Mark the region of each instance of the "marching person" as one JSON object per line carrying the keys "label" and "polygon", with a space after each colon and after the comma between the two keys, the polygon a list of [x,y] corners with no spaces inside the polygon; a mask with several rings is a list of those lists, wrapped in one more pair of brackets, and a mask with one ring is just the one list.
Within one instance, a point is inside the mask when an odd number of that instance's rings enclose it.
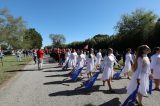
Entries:
{"label": "marching person", "polygon": [[[63,66],[64,69],[67,69],[68,67],[70,57],[71,53],[70,49],[67,49],[65,55],[65,60]],[[67,66],[67,67],[64,66],[68,65]]]}
{"label": "marching person", "polygon": [[38,49],[37,52],[38,64],[38,70],[41,70],[42,68],[43,63],[44,51],[42,49]]}
{"label": "marching person", "polygon": [[87,74],[88,78],[92,77],[92,75],[94,71],[94,70],[96,67],[95,66],[95,62],[96,58],[94,54],[94,50],[92,48],[88,54],[88,57],[86,59],[86,66]]}
{"label": "marching person", "polygon": [[83,67],[84,67],[86,59],[85,55],[83,54],[83,50],[81,50],[79,57],[78,55],[77,64],[77,69],[79,69]]}
{"label": "marching person", "polygon": [[70,59],[69,64],[69,66],[73,68],[74,69],[76,67],[77,63],[77,58],[78,56],[76,51],[74,50],[76,49],[73,49],[69,59]]}
{"label": "marching person", "polygon": [[102,58],[101,49],[99,49],[99,51],[96,56],[96,64],[98,67],[101,63]]}
{"label": "marching person", "polygon": [[155,89],[154,90],[160,91],[160,87],[159,89],[160,83],[160,47],[156,47],[155,49],[154,47],[154,53],[151,57],[151,72],[153,73],[153,77],[155,81],[154,80],[155,84]]}
{"label": "marching person", "polygon": [[105,86],[106,81],[107,81],[109,89],[110,92],[114,93],[113,89],[112,91],[111,82],[112,74],[114,63],[116,63],[116,61],[112,54],[113,54],[113,49],[111,48],[110,47],[107,51],[107,53],[105,57],[104,56],[103,68],[103,72],[102,76],[103,86]]}
{"label": "marching person", "polygon": [[134,66],[134,70],[133,68],[134,73],[130,82],[127,88],[127,92],[129,95],[132,94],[137,87],[137,85],[139,85],[138,94],[138,106],[143,106],[142,103],[142,98],[143,96],[147,96],[147,92],[149,91],[149,77],[151,80],[153,76],[152,76],[150,68],[150,61],[147,55],[149,52],[150,54],[150,48],[146,45],[142,45],[138,47],[138,49],[136,59]]}
{"label": "marching person", "polygon": [[125,78],[127,76],[128,79],[130,79],[129,74],[130,69],[131,71],[131,66],[133,65],[133,61],[131,53],[131,49],[129,48],[128,47],[127,52],[125,56],[125,65],[123,69],[122,70],[122,75],[124,73]]}

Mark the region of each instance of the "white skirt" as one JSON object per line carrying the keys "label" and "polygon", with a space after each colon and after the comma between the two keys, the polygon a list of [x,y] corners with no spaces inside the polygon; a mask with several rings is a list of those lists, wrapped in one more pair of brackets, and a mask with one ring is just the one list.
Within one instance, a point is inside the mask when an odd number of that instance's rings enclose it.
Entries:
{"label": "white skirt", "polygon": [[76,67],[77,61],[73,59],[71,60],[69,60],[69,67]]}
{"label": "white skirt", "polygon": [[95,66],[91,63],[88,64],[87,62],[87,68],[86,66],[87,73],[92,72],[93,72],[95,67],[93,67]]}
{"label": "white skirt", "polygon": [[[138,93],[139,93],[144,96],[147,96],[148,93],[147,93],[149,90],[149,75],[147,73],[143,73],[142,75],[141,73],[140,80],[140,87],[139,85]],[[131,80],[130,80],[129,84],[127,88],[127,92],[129,95],[135,91],[137,86],[138,72],[137,70],[133,75]]]}
{"label": "white skirt", "polygon": [[131,63],[129,61],[128,64],[127,62],[122,70],[122,74],[130,71],[131,69]]}
{"label": "white skirt", "polygon": [[97,57],[96,64],[99,65],[101,64],[101,59],[98,59]]}
{"label": "white skirt", "polygon": [[160,79],[160,66],[155,66],[155,68],[153,70],[153,78],[156,79]]}
{"label": "white skirt", "polygon": [[109,67],[105,67],[102,75],[102,79],[103,81],[108,80],[112,77],[113,73],[113,69]]}

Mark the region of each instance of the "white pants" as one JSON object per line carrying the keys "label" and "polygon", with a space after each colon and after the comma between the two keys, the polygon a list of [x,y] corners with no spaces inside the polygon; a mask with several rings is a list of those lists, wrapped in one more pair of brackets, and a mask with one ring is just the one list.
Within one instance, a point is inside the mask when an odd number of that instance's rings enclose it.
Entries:
{"label": "white pants", "polygon": [[42,69],[43,61],[43,59],[38,59],[38,69]]}

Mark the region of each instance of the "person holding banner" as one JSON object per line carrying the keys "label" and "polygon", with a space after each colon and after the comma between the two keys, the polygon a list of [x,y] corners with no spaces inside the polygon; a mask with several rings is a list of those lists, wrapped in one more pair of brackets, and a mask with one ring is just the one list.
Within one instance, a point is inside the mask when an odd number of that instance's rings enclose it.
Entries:
{"label": "person holding banner", "polygon": [[130,69],[131,71],[131,67],[133,63],[133,61],[131,53],[131,49],[129,48],[128,47],[127,52],[125,56],[125,65],[122,71],[122,75],[124,72],[124,76],[127,76],[128,79],[130,79],[129,74]]}
{"label": "person holding banner", "polygon": [[151,80],[153,76],[152,76],[150,68],[150,61],[147,55],[149,52],[150,54],[150,48],[146,45],[142,45],[138,47],[138,49],[135,63],[133,69],[134,73],[131,79],[127,88],[127,93],[130,95],[134,92],[137,86],[138,85],[139,85],[138,92],[138,104],[139,106],[143,106],[142,103],[142,98],[143,96],[147,96],[148,93],[147,93],[149,90],[149,77]]}
{"label": "person holding banner", "polygon": [[151,57],[151,71],[152,71],[155,84],[155,89],[154,90],[160,91],[160,87],[159,89],[160,83],[160,47],[155,47],[154,49],[154,53]]}
{"label": "person holding banner", "polygon": [[101,49],[99,49],[99,51],[96,56],[97,60],[96,58],[96,64],[98,67],[101,63],[102,58]]}
{"label": "person holding banner", "polygon": [[103,86],[105,86],[105,82],[107,81],[109,87],[109,91],[113,93],[115,92],[112,90],[111,83],[112,74],[114,63],[116,63],[116,61],[112,54],[113,54],[113,49],[111,48],[110,47],[107,51],[107,53],[105,57],[104,56],[103,69],[102,79],[103,81]]}
{"label": "person holding banner", "polygon": [[65,61],[63,65],[64,67],[67,63],[68,64],[71,53],[71,50],[69,49],[68,48],[65,54]]}
{"label": "person holding banner", "polygon": [[88,78],[92,77],[93,71],[94,73],[95,65],[95,56],[93,50],[94,49],[92,49],[88,56],[87,60],[86,58],[87,67],[86,65],[87,74]]}
{"label": "person holding banner", "polygon": [[79,57],[78,55],[77,64],[77,69],[79,69],[83,67],[84,67],[86,59],[85,55],[83,54],[83,50],[81,50],[80,53]]}
{"label": "person holding banner", "polygon": [[77,63],[77,57],[78,57],[77,53],[75,49],[73,49],[69,59],[70,59],[69,64],[69,66],[73,68],[74,69],[76,67]]}

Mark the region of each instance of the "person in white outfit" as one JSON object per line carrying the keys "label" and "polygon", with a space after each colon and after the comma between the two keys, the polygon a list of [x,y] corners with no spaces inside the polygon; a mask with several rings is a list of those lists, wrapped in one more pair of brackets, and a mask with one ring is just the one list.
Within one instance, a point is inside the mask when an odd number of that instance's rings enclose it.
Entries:
{"label": "person in white outfit", "polygon": [[21,60],[21,53],[18,49],[16,52],[16,56],[17,62],[20,62]]}
{"label": "person in white outfit", "polygon": [[114,63],[116,63],[116,61],[114,57],[113,56],[113,50],[114,49],[110,48],[107,50],[107,54],[104,58],[103,67],[103,72],[102,76],[103,86],[105,86],[105,82],[107,81],[109,87],[109,91],[114,92],[112,89],[111,84],[112,73],[113,69]]}
{"label": "person in white outfit", "polygon": [[142,98],[143,96],[147,96],[147,92],[149,91],[149,77],[151,80],[153,76],[152,76],[150,68],[150,61],[147,55],[149,52],[150,54],[150,48],[146,45],[142,45],[139,47],[138,48],[136,59],[134,66],[134,70],[133,68],[134,73],[131,79],[127,88],[127,92],[129,95],[133,93],[136,89],[137,85],[139,85],[138,94],[138,106],[143,106],[142,103]]}
{"label": "person in white outfit", "polygon": [[151,71],[152,71],[155,84],[155,89],[154,90],[160,91],[160,87],[159,89],[160,83],[160,47],[156,47],[155,49],[154,47],[154,53],[151,57]]}
{"label": "person in white outfit", "polygon": [[78,55],[77,64],[77,69],[79,69],[83,67],[84,67],[86,59],[85,55],[83,54],[83,50],[81,50],[79,57]]}
{"label": "person in white outfit", "polygon": [[130,79],[129,74],[130,69],[131,71],[131,66],[133,65],[133,61],[131,53],[131,49],[129,48],[128,47],[127,52],[125,56],[125,65],[123,69],[122,70],[122,75],[123,73],[125,77],[126,75],[128,79]]}
{"label": "person in white outfit", "polygon": [[86,68],[87,72],[88,78],[92,77],[92,73],[94,72],[95,66],[95,56],[92,50],[89,54],[89,55],[86,60],[87,64]]}
{"label": "person in white outfit", "polygon": [[96,64],[98,67],[101,63],[102,58],[101,49],[99,49],[99,51],[96,56]]}
{"label": "person in white outfit", "polygon": [[71,54],[69,60],[70,58],[69,65],[69,66],[73,68],[73,70],[76,66],[77,64],[77,58],[78,56],[76,51],[75,50],[74,48]]}
{"label": "person in white outfit", "polygon": [[68,65],[68,62],[70,58],[71,53],[70,49],[67,49],[67,52],[65,54],[65,61],[63,65],[64,67],[67,63]]}

